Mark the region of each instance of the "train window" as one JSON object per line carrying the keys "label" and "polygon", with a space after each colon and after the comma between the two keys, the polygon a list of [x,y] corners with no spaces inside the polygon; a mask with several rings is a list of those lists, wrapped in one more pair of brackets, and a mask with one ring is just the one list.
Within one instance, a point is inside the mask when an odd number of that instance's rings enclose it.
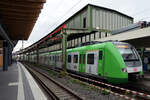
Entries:
{"label": "train window", "polygon": [[78,63],[78,55],[74,55],[73,63],[74,61],[74,63]]}
{"label": "train window", "polygon": [[53,60],[53,56],[51,56],[51,60]]}
{"label": "train window", "polygon": [[55,60],[57,61],[57,56],[55,56]]}
{"label": "train window", "polygon": [[83,64],[85,64],[85,54],[83,54]]}
{"label": "train window", "polygon": [[55,58],[54,57],[53,55],[53,62]]}
{"label": "train window", "polygon": [[99,60],[103,60],[102,59],[103,54],[102,51],[99,51]]}
{"label": "train window", "polygon": [[80,53],[80,56],[79,63],[82,64],[82,55]]}
{"label": "train window", "polygon": [[94,64],[94,54],[88,54],[87,57],[87,64]]}
{"label": "train window", "polygon": [[59,61],[59,56],[56,56],[56,61]]}
{"label": "train window", "polygon": [[[85,54],[80,54],[80,62],[78,63],[82,64],[85,64]],[[83,57],[84,58],[82,58],[82,57]],[[83,62],[82,60],[83,59]]]}
{"label": "train window", "polygon": [[56,56],[56,61],[58,61],[58,56]]}
{"label": "train window", "polygon": [[61,62],[62,60],[62,56],[60,54],[59,59]]}
{"label": "train window", "polygon": [[59,62],[60,60],[58,55],[58,58],[57,58]]}
{"label": "train window", "polygon": [[68,55],[68,63],[71,63],[71,55]]}

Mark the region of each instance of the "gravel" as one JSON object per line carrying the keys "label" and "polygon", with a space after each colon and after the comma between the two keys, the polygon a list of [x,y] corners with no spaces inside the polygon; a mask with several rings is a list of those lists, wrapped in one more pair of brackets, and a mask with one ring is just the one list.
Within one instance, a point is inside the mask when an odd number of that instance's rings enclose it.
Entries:
{"label": "gravel", "polygon": [[[57,73],[52,71],[40,70],[48,74],[55,80],[59,82],[69,88],[75,92],[79,95],[85,98],[85,100],[123,100],[123,99],[108,93],[104,94],[106,93],[101,93],[103,92],[97,89],[89,87],[91,86],[86,85],[82,82],[80,82],[80,81],[67,76],[68,77],[60,77],[60,74]],[[37,68],[38,70],[40,69],[38,68]]]}

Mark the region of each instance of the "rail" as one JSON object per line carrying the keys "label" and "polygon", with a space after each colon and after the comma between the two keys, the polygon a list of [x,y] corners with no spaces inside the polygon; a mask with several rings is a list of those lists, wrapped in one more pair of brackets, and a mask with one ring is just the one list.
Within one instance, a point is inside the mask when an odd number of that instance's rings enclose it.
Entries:
{"label": "rail", "polygon": [[48,94],[53,100],[84,100],[84,98],[79,96],[78,94],[64,86],[60,83],[59,83],[44,73],[41,72],[35,69],[34,70],[31,68],[29,68],[26,64],[25,66],[33,76],[40,84]]}

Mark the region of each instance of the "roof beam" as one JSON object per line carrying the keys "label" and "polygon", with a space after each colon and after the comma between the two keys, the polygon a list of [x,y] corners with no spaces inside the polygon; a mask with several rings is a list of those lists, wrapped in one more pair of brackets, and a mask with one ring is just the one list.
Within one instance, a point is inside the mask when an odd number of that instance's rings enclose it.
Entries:
{"label": "roof beam", "polygon": [[[45,0],[13,0],[11,1],[19,2],[28,2],[32,3],[36,2],[41,3],[45,3],[47,1]],[[4,0],[6,1],[10,1],[11,0]]]}
{"label": "roof beam", "polygon": [[0,35],[3,39],[8,41],[11,45],[13,48],[14,46],[14,44],[13,43],[4,30],[0,24]]}
{"label": "roof beam", "polygon": [[7,8],[1,8],[0,6],[0,11],[14,12],[23,13],[27,13],[34,14],[42,12],[41,11],[40,9],[21,9],[11,8],[13,9]]}
{"label": "roof beam", "polygon": [[15,12],[1,12],[1,16],[9,16],[22,17],[26,17],[24,18],[29,17],[33,17],[34,18],[39,16],[39,14],[32,14],[34,15],[30,14],[26,14],[20,13],[22,14]]}
{"label": "roof beam", "polygon": [[1,1],[0,4],[2,6],[9,7],[7,6],[14,7],[19,7],[26,8],[35,9],[39,8],[37,9],[42,9],[43,7],[44,6],[40,3],[35,2],[37,3],[24,2],[19,2],[11,1],[7,2],[5,1]]}

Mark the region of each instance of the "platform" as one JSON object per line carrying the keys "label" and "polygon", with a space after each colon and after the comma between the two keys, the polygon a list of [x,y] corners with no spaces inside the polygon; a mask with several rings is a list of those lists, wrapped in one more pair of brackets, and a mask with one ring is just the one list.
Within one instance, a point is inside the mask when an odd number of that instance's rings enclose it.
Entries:
{"label": "platform", "polygon": [[39,87],[35,80],[33,78],[23,65],[21,63],[17,62],[18,63],[13,63],[12,65],[8,67],[8,71],[4,71],[4,73],[1,68],[0,70],[0,100],[47,100],[47,98]]}
{"label": "platform", "polygon": [[144,72],[144,79],[149,80],[150,80],[150,71],[146,71],[148,72]]}

